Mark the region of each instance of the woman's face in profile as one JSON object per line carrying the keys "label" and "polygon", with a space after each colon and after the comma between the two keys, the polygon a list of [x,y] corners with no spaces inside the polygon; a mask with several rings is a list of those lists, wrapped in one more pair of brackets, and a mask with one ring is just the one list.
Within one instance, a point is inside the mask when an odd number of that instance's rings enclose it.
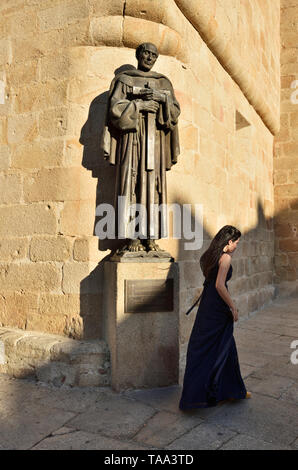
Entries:
{"label": "woman's face in profile", "polygon": [[240,240],[240,238],[239,238],[235,241],[229,240],[229,246],[228,251],[231,253],[235,251]]}

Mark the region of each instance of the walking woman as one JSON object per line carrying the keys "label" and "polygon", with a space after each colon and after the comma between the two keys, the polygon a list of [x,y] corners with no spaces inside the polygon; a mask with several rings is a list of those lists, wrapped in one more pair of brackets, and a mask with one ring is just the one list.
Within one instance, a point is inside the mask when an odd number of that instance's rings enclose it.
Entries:
{"label": "walking woman", "polygon": [[179,406],[181,410],[196,408],[203,408],[217,405],[221,401],[232,399],[239,399],[250,398],[250,392],[247,392],[241,376],[236,346],[233,334],[234,322],[238,320],[238,311],[229,293],[227,283],[232,276],[232,269],[231,260],[242,233],[234,226],[224,225],[214,237],[209,247],[200,258],[200,265],[205,278],[203,292],[197,314],[188,345],[186,366],[182,394]]}

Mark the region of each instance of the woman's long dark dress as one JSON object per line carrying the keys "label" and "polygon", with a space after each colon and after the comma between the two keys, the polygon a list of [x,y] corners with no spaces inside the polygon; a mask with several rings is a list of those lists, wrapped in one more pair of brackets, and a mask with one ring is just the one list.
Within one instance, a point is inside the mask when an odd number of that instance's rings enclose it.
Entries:
{"label": "woman's long dark dress", "polygon": [[[186,366],[182,394],[179,406],[180,409],[201,408],[214,406],[220,401],[231,398],[241,399],[246,397],[246,389],[241,376],[236,346],[233,334],[234,324],[231,310],[219,294],[215,286],[219,266],[215,266],[212,271],[209,280],[205,280],[203,292],[197,314],[188,345]],[[229,267],[225,283],[228,289],[227,282],[232,276],[232,266]]]}

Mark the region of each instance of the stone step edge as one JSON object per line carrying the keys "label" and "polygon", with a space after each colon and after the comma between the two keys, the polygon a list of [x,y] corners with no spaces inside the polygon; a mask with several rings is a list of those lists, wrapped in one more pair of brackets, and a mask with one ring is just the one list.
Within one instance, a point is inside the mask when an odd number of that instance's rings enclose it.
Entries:
{"label": "stone step edge", "polygon": [[52,384],[56,386],[68,385],[73,386],[110,386],[110,357],[108,345],[104,340],[76,340],[62,336],[35,331],[26,331],[16,328],[0,327],[0,371],[16,378],[35,377],[38,381]]}

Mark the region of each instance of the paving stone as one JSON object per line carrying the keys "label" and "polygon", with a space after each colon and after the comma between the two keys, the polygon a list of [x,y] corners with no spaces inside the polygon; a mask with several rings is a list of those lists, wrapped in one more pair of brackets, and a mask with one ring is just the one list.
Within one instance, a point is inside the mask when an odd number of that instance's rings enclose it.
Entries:
{"label": "paving stone", "polygon": [[284,446],[279,444],[274,444],[266,442],[260,439],[256,439],[246,435],[240,434],[234,437],[230,440],[221,446],[220,450],[291,450],[291,447]]}
{"label": "paving stone", "polygon": [[23,410],[25,406],[29,406],[33,404],[37,403],[44,394],[43,390],[34,383],[30,382],[26,380],[20,380],[12,378],[8,380],[0,380],[0,406],[2,416],[4,411],[11,413]]}
{"label": "paving stone", "polygon": [[[297,317],[297,307],[298,303],[296,303],[295,307],[294,307],[291,312],[291,307],[286,302],[284,306],[282,306],[278,307],[277,316],[278,314],[281,320],[284,320],[285,323],[295,322]],[[281,311],[283,310],[282,309],[285,305],[287,310],[285,313]],[[270,317],[268,314],[268,318]]]}
{"label": "paving stone", "polygon": [[259,382],[254,384],[250,389],[250,391],[259,393],[277,398],[280,398],[282,394],[288,390],[294,382],[291,379],[274,375],[271,376],[264,380],[260,380]]}
{"label": "paving stone", "polygon": [[[179,408],[179,403],[181,396],[182,388],[179,384],[175,386],[165,387],[160,388],[139,390],[133,390],[125,392],[125,395],[137,400],[143,403],[145,403],[160,411],[168,411],[173,413],[184,414]],[[190,414],[194,415],[198,417],[204,418],[208,416],[214,412],[214,408],[207,409],[199,409],[191,410]]]}
{"label": "paving stone", "polygon": [[105,436],[117,438],[129,438],[136,434],[139,430],[154,414],[155,410],[151,407],[135,401],[118,396],[104,396],[101,400],[94,405],[91,410],[82,413],[72,420],[68,422],[68,426],[80,430],[84,431],[104,434]]}
{"label": "paving stone", "polygon": [[288,336],[280,336],[278,340],[274,341],[271,346],[273,350],[272,355],[277,355],[277,353],[280,355],[288,356],[290,358],[291,355],[293,351],[293,349],[291,349],[291,344],[293,340],[293,338]]}
{"label": "paving stone", "polygon": [[254,353],[258,355],[277,356],[281,356],[287,354],[288,350],[288,344],[280,339],[280,337],[271,341],[264,340],[258,339],[249,339],[249,337],[245,339],[244,338],[240,341],[236,338],[236,344],[238,349],[241,350],[242,348],[247,350],[247,349]]}
{"label": "paving stone", "polygon": [[258,329],[262,329],[267,326],[283,325],[279,316],[273,315],[275,314],[270,313],[266,316],[260,312],[253,316],[247,319],[246,319],[237,326],[241,329],[242,328],[247,329],[245,328],[253,329],[251,328]]}
{"label": "paving stone", "polygon": [[0,442],[0,450],[11,450],[7,445],[6,447],[3,443],[3,446]]}
{"label": "paving stone", "polygon": [[78,412],[82,412],[84,411],[101,399],[106,396],[105,392],[99,391],[95,388],[85,388],[81,389],[75,388],[63,388],[55,389],[53,386],[47,389],[43,388],[43,396],[39,398],[39,403],[46,406],[69,411]]}
{"label": "paving stone", "polygon": [[160,411],[152,417],[133,439],[137,441],[149,445],[163,448],[164,447],[176,439],[181,435],[185,433],[202,422],[200,418],[196,416],[179,415],[163,411]]}
{"label": "paving stone", "polygon": [[280,358],[273,357],[270,362],[263,366],[255,370],[252,374],[252,376],[261,379],[265,379],[269,377],[274,374],[274,375],[278,375],[284,377],[291,378],[295,380],[298,374],[297,368],[297,364],[296,366],[289,362],[290,358],[291,357],[285,356],[278,357]]}
{"label": "paving stone", "polygon": [[164,387],[151,389],[146,389],[130,390],[123,393],[127,396],[149,405],[156,409],[174,412],[180,412],[178,407],[180,398],[181,397],[182,387],[177,385],[177,386]]}
{"label": "paving stone", "polygon": [[57,409],[61,409],[65,411],[80,412],[85,410],[99,399],[103,392],[100,392],[95,389],[85,388],[81,390],[77,388],[73,389],[69,387],[57,388],[53,386],[45,386],[40,384],[23,381],[19,382],[15,381],[0,383],[0,409],[7,408],[11,410],[22,410],[25,406],[29,406],[38,403],[47,407],[52,407]]}
{"label": "paving stone", "polygon": [[286,401],[291,402],[297,405],[298,403],[298,383],[296,382],[294,382],[292,386],[282,394],[281,399]]}
{"label": "paving stone", "polygon": [[285,445],[291,444],[297,433],[298,411],[297,407],[291,403],[285,403],[284,401],[265,396],[255,393],[251,399],[247,400],[242,400],[232,403],[227,404],[215,414],[208,418],[209,423],[225,426],[239,433],[247,434],[254,438],[261,439],[267,442]]}
{"label": "paving stone", "polygon": [[246,387],[247,391],[251,391],[255,389],[253,388],[258,385],[261,381],[262,380],[254,377],[254,376],[250,376],[246,378],[244,382]]}
{"label": "paving stone", "polygon": [[67,427],[68,426],[64,426],[62,427],[57,430],[53,432],[52,431],[52,436],[59,435],[67,434],[76,432],[75,429]]}
{"label": "paving stone", "polygon": [[240,368],[241,370],[241,374],[243,379],[245,379],[246,378],[256,370],[254,366],[246,365],[247,364],[242,364]]}
{"label": "paving stone", "polygon": [[298,378],[298,365],[290,362],[289,363],[276,369],[275,373],[278,375],[291,378],[294,380],[297,380]]}
{"label": "paving stone", "polygon": [[255,331],[244,327],[240,329],[235,329],[234,334],[236,341],[240,343],[242,341],[249,344],[256,342],[260,345],[265,344],[269,344],[280,336],[279,334],[274,334],[262,331],[257,330]]}
{"label": "paving stone", "polygon": [[238,354],[240,365],[241,368],[242,364],[249,365],[256,368],[256,369],[260,367],[264,366],[269,363],[272,359],[272,356],[270,354],[266,354],[258,352],[255,352],[252,348],[248,349],[248,344],[245,348],[243,347],[238,347]]}
{"label": "paving stone", "polygon": [[176,449],[183,450],[207,450],[205,449],[215,450],[221,447],[223,443],[234,437],[236,433],[231,430],[221,426],[204,422],[203,423],[181,437],[177,439],[165,448],[172,450]]}
{"label": "paving stone", "polygon": [[129,441],[122,441],[107,437],[82,431],[75,431],[65,434],[52,436],[45,439],[33,447],[31,450],[129,450],[145,450],[149,448],[137,443]]}
{"label": "paving stone", "polygon": [[0,423],[0,445],[11,450],[25,450],[30,448],[39,441],[47,436],[53,431],[64,424],[71,419],[75,415],[73,413],[41,406],[37,402],[33,405],[24,407],[22,411],[18,410],[12,414],[4,417],[1,414]]}
{"label": "paving stone", "polygon": [[[291,326],[287,321],[287,324],[285,325],[279,325],[277,326],[279,334],[282,336],[286,336],[292,338],[298,338],[298,329],[294,323],[295,322],[292,322],[293,326]],[[270,332],[273,328],[273,326],[269,326],[269,325],[265,328]]]}
{"label": "paving stone", "polygon": [[2,373],[0,373],[0,386],[1,388],[2,384],[6,384],[10,382],[11,380],[15,380],[13,379],[6,374]]}
{"label": "paving stone", "polygon": [[[278,335],[282,335],[291,337],[298,338],[298,332],[297,323],[293,321],[291,322],[281,322],[280,319],[274,319],[270,319],[262,320],[257,320],[254,322],[250,322],[249,325],[246,321],[243,325],[239,325],[239,329],[244,330],[262,331]],[[237,337],[237,332],[234,336]]]}

